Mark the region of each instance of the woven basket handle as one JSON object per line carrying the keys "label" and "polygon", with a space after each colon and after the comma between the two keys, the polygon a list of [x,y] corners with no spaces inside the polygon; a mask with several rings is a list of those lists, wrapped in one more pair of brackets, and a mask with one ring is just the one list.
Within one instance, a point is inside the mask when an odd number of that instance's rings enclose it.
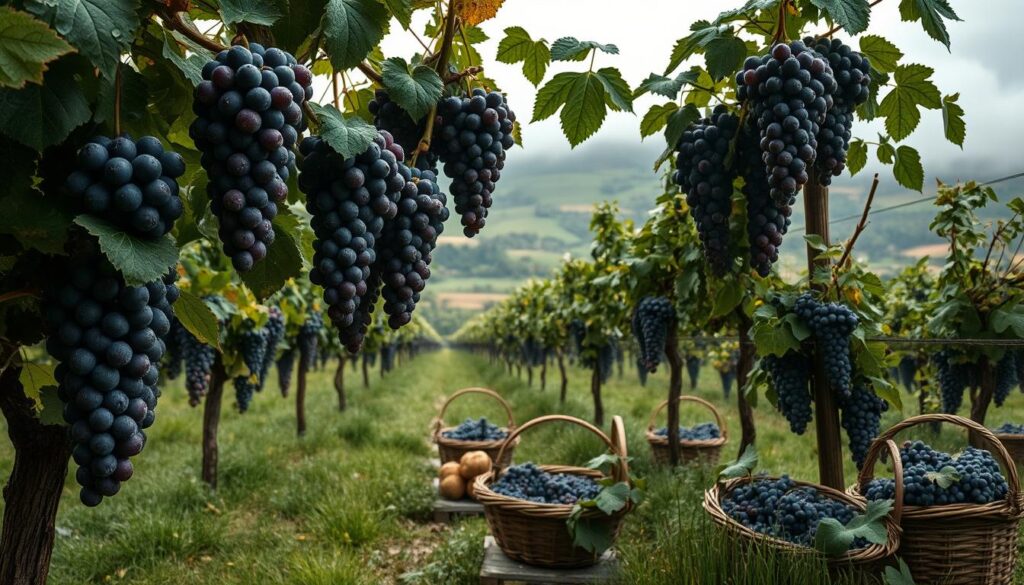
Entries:
{"label": "woven basket handle", "polygon": [[453,401],[461,396],[468,394],[480,394],[491,397],[502,406],[507,416],[508,423],[508,428],[512,429],[515,425],[511,407],[499,394],[492,390],[480,387],[472,387],[459,390],[448,397],[442,406],[435,422],[435,433],[439,432],[444,426],[444,416],[447,409]]}
{"label": "woven basket handle", "polygon": [[[619,464],[613,467],[612,476],[617,482],[628,481],[628,467],[625,460],[626,455],[614,441],[598,428],[590,423],[578,418],[566,415],[554,414],[535,418],[512,430],[501,446],[495,461],[495,465],[503,459],[505,451],[515,440],[521,434],[528,429],[551,422],[565,422],[577,425],[591,432],[603,441],[612,452],[620,458]],[[501,470],[496,468],[494,476],[495,482],[500,476]]]}
{"label": "woven basket handle", "polygon": [[[879,435],[870,447],[863,467],[858,477],[858,485],[862,488],[873,479],[874,463],[885,441],[890,441],[900,432],[908,428],[922,424],[935,422],[946,423],[961,427],[969,431],[973,431],[980,436],[988,450],[1001,459],[1007,476],[1009,487],[1007,497],[1011,507],[1016,510],[1019,506],[1020,483],[1016,466],[1006,449],[990,430],[979,424],[969,419],[954,415],[935,413],[914,416],[901,421]],[[901,460],[897,454],[895,461]]]}
{"label": "woven basket handle", "polygon": [[903,468],[899,450],[895,442],[891,439],[884,439],[878,438],[872,443],[866,456],[861,470],[858,476],[858,484],[863,495],[863,489],[872,478],[874,469],[883,448],[887,449],[893,466],[894,482],[895,486],[894,495],[894,503],[891,514],[895,523],[900,525],[904,503],[904,493]]}
{"label": "woven basket handle", "polygon": [[[706,400],[696,396],[689,395],[679,396],[680,403],[685,402],[693,402],[701,405],[707,408],[713,415],[719,428],[723,438],[728,438],[728,433],[725,421],[716,407]],[[669,400],[666,399],[659,404],[652,413],[649,419],[647,428],[653,432],[657,419],[660,414],[669,404]]]}

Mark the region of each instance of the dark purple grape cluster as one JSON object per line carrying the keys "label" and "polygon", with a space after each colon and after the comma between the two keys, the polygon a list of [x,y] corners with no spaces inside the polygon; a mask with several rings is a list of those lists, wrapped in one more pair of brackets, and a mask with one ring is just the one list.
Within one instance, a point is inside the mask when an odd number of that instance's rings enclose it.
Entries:
{"label": "dark purple grape cluster", "polygon": [[801,353],[790,351],[783,356],[768,355],[763,358],[762,364],[768,374],[771,385],[776,395],[776,406],[789,423],[791,431],[799,435],[803,434],[812,417],[812,399],[809,389],[811,366],[809,358]]}
{"label": "dark purple grape cluster", "polygon": [[746,199],[747,213],[747,231],[750,248],[750,266],[762,277],[769,276],[773,263],[778,261],[780,247],[791,223],[792,207],[795,203],[795,196],[790,196],[783,202],[777,201],[772,195],[759,144],[759,133],[749,119],[741,131],[737,149],[737,156],[740,167],[740,173],[744,181],[742,192]]}
{"label": "dark purple grape cluster", "polygon": [[484,416],[479,419],[468,418],[456,427],[442,433],[444,437],[457,440],[472,441],[497,441],[505,439],[508,433],[489,421]]}
{"label": "dark purple grape cluster", "polygon": [[993,429],[993,433],[998,434],[1024,435],[1024,425],[1005,422],[1000,427]]}
{"label": "dark purple grape cluster", "polygon": [[277,368],[279,388],[282,396],[287,397],[289,392],[292,373],[298,354],[297,350],[292,347],[287,347],[281,354],[276,363]]}
{"label": "dark purple grape cluster", "polygon": [[863,55],[837,39],[806,37],[804,43],[828,62],[832,71],[836,84],[833,94],[833,105],[828,111],[817,135],[817,144],[816,167],[819,172],[819,182],[824,185],[830,184],[832,177],[840,175],[844,169],[850,140],[854,113],[856,107],[867,100],[870,94],[871,70],[869,60]]}
{"label": "dark purple grape cluster", "polygon": [[670,300],[664,297],[644,297],[637,305],[632,318],[632,328],[640,349],[638,363],[646,370],[651,373],[655,372],[664,353],[667,338],[670,328],[675,326],[676,319],[675,310]]}
{"label": "dark purple grape cluster", "polygon": [[323,319],[319,312],[312,311],[308,314],[306,319],[300,327],[297,336],[296,341],[299,352],[299,357],[302,361],[307,371],[313,369],[317,355],[317,350],[320,333],[323,327]]}
{"label": "dark purple grape cluster", "polygon": [[898,376],[901,383],[908,392],[913,392],[915,385],[915,379],[918,368],[918,361],[916,355],[905,355],[900,360],[898,367]]}
{"label": "dark purple grape cluster", "polygon": [[234,46],[221,52],[202,69],[203,80],[196,88],[193,108],[197,116],[190,129],[190,135],[202,154],[201,163],[209,175],[208,192],[212,210],[220,222],[219,234],[225,251],[237,271],[246,272],[263,259],[275,237],[272,222],[288,195],[287,181],[294,170],[295,158],[291,150],[304,126],[302,103],[312,97],[312,73],[286,52],[252,43],[248,47]]}
{"label": "dark purple grape cluster", "polygon": [[[1008,485],[995,458],[986,450],[968,447],[956,457],[936,450],[921,441],[907,441],[900,450],[901,460],[903,466],[904,504],[912,506],[938,506],[956,504],[974,504],[981,505],[1004,499],[1007,495]],[[880,478],[869,482],[864,494],[868,500],[895,499],[894,479]],[[946,488],[939,484],[940,476],[944,476],[951,481]]]}
{"label": "dark purple grape cluster", "polygon": [[586,337],[587,331],[585,322],[579,319],[573,319],[569,324],[569,331],[570,337],[573,343],[573,350],[577,356],[581,355],[583,351],[583,345]]}
{"label": "dark purple grape cluster", "polygon": [[789,202],[809,179],[809,170],[815,163],[818,145],[817,138],[821,124],[825,122],[826,114],[833,106],[833,96],[838,88],[828,61],[799,41],[776,44],[767,55],[747,58],[742,71],[736,76],[738,100],[750,103],[752,115],[761,133],[760,144],[772,197],[779,203]]}
{"label": "dark purple grape cluster", "polygon": [[1019,384],[1018,373],[1017,354],[1009,350],[996,364],[995,378],[994,399],[996,406],[1002,406],[1015,385]]}
{"label": "dark purple grape cluster", "polygon": [[88,506],[98,505],[104,497],[115,495],[134,470],[128,458],[141,452],[146,440],[143,430],[154,424],[158,390],[158,365],[165,351],[165,340],[170,330],[173,314],[171,306],[178,298],[177,273],[172,270],[162,279],[139,286],[130,286],[99,252],[86,252],[54,267],[52,284],[44,291],[43,302],[44,317],[50,334],[46,342],[47,353],[60,362],[55,371],[59,398],[65,403],[64,414],[74,444],[73,457],[78,466],[76,478],[81,487],[80,498]]}
{"label": "dark purple grape cluster", "polygon": [[323,297],[328,306],[327,315],[339,332],[342,344],[354,354],[360,348],[379,288],[380,277],[372,278],[372,269],[377,259],[377,244],[386,223],[397,215],[399,199],[412,173],[400,162],[405,157],[402,148],[394,142],[390,134],[382,130],[364,152],[354,157],[345,158],[332,149],[324,140],[314,136],[305,139],[300,148],[303,157],[298,185],[307,196],[306,208],[313,215],[311,224],[315,234],[313,267],[310,272],[310,281],[324,288]]}
{"label": "dark purple grape cluster", "polygon": [[217,355],[217,350],[213,347],[202,343],[182,326],[179,342],[182,348],[186,371],[186,389],[188,393],[190,406],[194,407],[199,404],[208,391],[212,375],[212,371]]}
{"label": "dark purple grape cluster", "polygon": [[601,491],[601,486],[593,478],[570,474],[557,474],[549,473],[530,462],[508,467],[501,478],[491,486],[492,492],[512,498],[547,504],[558,504],[571,505],[581,501],[590,501],[595,499]]}
{"label": "dark purple grape cluster", "polygon": [[869,447],[879,433],[882,413],[888,409],[888,403],[879,397],[868,387],[863,384],[859,383],[854,385],[851,394],[847,397],[840,395],[839,402],[841,424],[847,435],[852,458],[858,469],[862,467]]}
{"label": "dark purple grape cluster", "polygon": [[674,179],[686,195],[686,201],[697,228],[706,260],[713,273],[721,276],[731,267],[729,219],[732,207],[733,182],[736,176],[736,165],[730,165],[730,147],[739,128],[739,119],[723,106],[717,106],[714,111],[712,117],[693,124],[684,131],[677,146],[677,159]]}
{"label": "dark purple grape cluster", "polygon": [[[680,441],[698,441],[716,439],[721,438],[721,431],[717,424],[710,422],[704,422],[690,427],[680,426],[678,429],[678,436]],[[663,427],[656,430],[654,434],[663,437],[668,437],[668,427]]]}
{"label": "dark purple grape cluster", "polygon": [[[858,512],[854,507],[829,497],[810,486],[799,486],[785,474],[779,479],[759,478],[732,490],[722,501],[723,510],[734,520],[756,532],[788,541],[803,546],[810,547],[814,545],[817,528],[823,518],[834,518],[844,525],[848,524]],[[869,544],[863,538],[857,538],[851,544],[851,548],[862,548]]]}
{"label": "dark purple grape cluster", "polygon": [[177,180],[185,171],[185,162],[178,153],[165,149],[158,138],[143,135],[137,142],[126,134],[112,139],[102,136],[94,137],[81,148],[77,155],[76,170],[69,175],[65,183],[66,190],[78,203],[83,212],[105,219],[130,234],[149,239],[155,239],[171,231],[174,223],[184,213]]}
{"label": "dark purple grape cluster", "polygon": [[821,303],[806,292],[798,298],[795,305],[795,313],[811,331],[822,357],[831,388],[844,397],[849,397],[852,391],[852,376],[853,372],[850,353],[850,337],[860,322],[855,313],[846,306],[836,303]]}
{"label": "dark purple grape cluster", "polygon": [[[426,118],[415,122],[410,115],[395,102],[391,100],[385,89],[377,89],[373,100],[369,101],[368,108],[374,119],[374,125],[379,130],[389,132],[406,153],[414,153],[425,133],[426,125]],[[436,168],[438,157],[436,153],[428,151],[420,154],[416,159],[416,168],[422,170],[430,170],[437,174]]]}
{"label": "dark purple grape cluster", "polygon": [[969,371],[973,365],[960,361],[956,353],[950,350],[941,350],[932,355],[932,361],[936,370],[941,400],[942,412],[955,415],[962,405],[964,393],[969,381]]}
{"label": "dark purple grape cluster", "polygon": [[394,218],[386,222],[377,245],[379,269],[383,286],[381,293],[384,300],[383,308],[388,317],[388,324],[393,330],[411,322],[413,312],[430,275],[431,254],[449,216],[446,197],[437,185],[436,177],[432,171],[409,170],[404,166],[400,169],[403,174],[411,172],[397,205],[398,212]]}
{"label": "dark purple grape cluster", "polygon": [[162,365],[162,370],[166,379],[171,380],[176,380],[181,373],[184,362],[184,348],[182,344],[183,332],[188,332],[178,319],[176,318],[171,320],[171,328],[165,341],[165,353]]}
{"label": "dark purple grape cluster", "polygon": [[253,396],[261,388],[259,378],[263,365],[267,349],[267,331],[262,328],[256,329],[253,324],[249,323],[246,330],[241,333],[238,340],[239,346],[239,351],[248,374],[235,376],[234,385],[236,393],[236,402],[239,412],[243,413],[247,411]]}
{"label": "dark purple grape cluster", "polygon": [[509,107],[504,96],[497,92],[487,92],[479,88],[473,90],[471,96],[447,98],[440,101],[432,147],[443,164],[443,173],[452,180],[450,191],[454,199],[456,212],[460,214],[465,236],[472,237],[484,227],[496,183],[500,178],[507,151],[515,144],[512,132],[516,116]]}
{"label": "dark purple grape cluster", "polygon": [[264,328],[266,339],[266,349],[262,365],[259,376],[261,389],[264,383],[272,365],[274,364],[277,354],[277,347],[284,338],[285,330],[285,324],[284,315],[278,307],[273,306],[269,308],[269,318],[267,323]]}

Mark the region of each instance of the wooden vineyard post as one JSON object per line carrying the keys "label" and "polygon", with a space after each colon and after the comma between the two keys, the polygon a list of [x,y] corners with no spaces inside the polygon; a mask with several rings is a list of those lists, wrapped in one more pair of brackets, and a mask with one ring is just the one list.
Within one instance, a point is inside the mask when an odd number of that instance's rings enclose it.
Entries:
{"label": "wooden vineyard post", "polygon": [[309,368],[309,363],[315,359],[315,356],[309,356],[300,351],[297,379],[296,392],[296,415],[297,433],[300,437],[304,435],[306,431],[305,402],[307,379],[307,375]]}
{"label": "wooden vineyard post", "polygon": [[594,424],[599,427],[603,426],[604,414],[601,392],[601,383],[599,367],[592,368],[591,389],[594,407]]}
{"label": "wooden vineyard post", "polygon": [[218,449],[218,430],[221,413],[224,386],[226,382],[226,376],[219,352],[211,369],[211,377],[207,394],[204,405],[203,420],[202,455],[202,480],[213,489],[217,489]]}
{"label": "wooden vineyard post", "polygon": [[669,391],[667,409],[667,435],[669,450],[669,462],[673,467],[679,465],[680,460],[679,427],[680,416],[679,411],[680,399],[682,391],[684,361],[679,351],[677,327],[674,322],[670,324],[666,341],[665,352],[670,371]]}
{"label": "wooden vineyard post", "polygon": [[369,381],[369,375],[368,356],[364,354],[361,361],[362,373],[364,387],[368,388],[370,384]]}
{"label": "wooden vineyard post", "polygon": [[15,451],[14,464],[3,492],[5,504],[2,529],[0,533],[0,583],[14,585],[43,585],[47,579],[56,530],[55,519],[64,485],[71,449],[66,427],[62,425],[44,425],[36,418],[34,402],[26,396],[19,381],[20,367],[9,366],[0,377],[0,406],[7,421],[8,433]]}
{"label": "wooden vineyard post", "polygon": [[564,358],[564,354],[560,349],[557,354],[557,359],[560,375],[560,403],[564,404],[566,400],[568,382]]}
{"label": "wooden vineyard post", "polygon": [[[987,356],[982,356],[978,362],[979,378],[978,389],[971,394],[970,418],[975,422],[984,426],[988,408],[993,399],[997,380],[995,365]],[[969,433],[970,444],[977,446],[982,445],[981,438],[973,431]]]}
{"label": "wooden vineyard post", "polygon": [[540,371],[539,375],[540,381],[540,387],[541,391],[546,390],[546,382],[548,362],[548,358],[549,357],[545,356]]}
{"label": "wooden vineyard post", "polygon": [[344,384],[344,372],[346,357],[344,355],[339,356],[338,363],[334,378],[334,384],[338,399],[338,403],[339,411],[345,412],[347,405],[347,401]]}
{"label": "wooden vineyard post", "polygon": [[737,457],[744,452],[746,448],[756,443],[756,428],[753,415],[753,410],[746,398],[744,391],[746,385],[756,357],[756,348],[749,335],[750,321],[741,311],[739,333],[740,354],[737,366],[737,401],[741,427],[741,439]]}
{"label": "wooden vineyard post", "polygon": [[[845,488],[844,483],[838,405],[829,383],[820,349],[816,347],[813,358],[813,374],[811,382],[812,395],[815,403],[814,408],[819,465],[819,480],[822,485],[841,490]],[[819,183],[813,172],[811,179],[804,187],[804,201],[806,232],[808,236],[819,236],[826,246],[829,242],[829,224],[828,189]],[[808,244],[806,248],[809,274],[813,277],[815,270],[829,269],[830,261],[826,258],[816,259],[819,253]],[[819,291],[822,286],[814,285]]]}

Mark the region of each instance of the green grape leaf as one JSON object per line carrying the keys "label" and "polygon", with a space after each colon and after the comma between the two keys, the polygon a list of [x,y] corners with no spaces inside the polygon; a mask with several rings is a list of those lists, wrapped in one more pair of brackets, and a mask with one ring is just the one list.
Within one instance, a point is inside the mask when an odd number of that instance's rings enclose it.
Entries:
{"label": "green grape leaf", "polygon": [[943,96],[942,103],[942,108],[944,132],[946,139],[962,148],[966,135],[966,125],[964,119],[964,109],[957,103],[959,99],[959,93]]}
{"label": "green grape leaf", "polygon": [[606,97],[606,105],[616,111],[620,111],[633,112],[632,100],[633,102],[632,91],[622,77],[618,69],[612,67],[600,68],[595,74],[601,83],[605,91]]}
{"label": "green grape leaf", "polygon": [[669,63],[663,75],[669,75],[685,60],[696,52],[705,48],[713,41],[727,34],[732,35],[732,28],[727,25],[714,25],[702,19],[693,23],[690,28],[691,34],[678,40],[672,50]]}
{"label": "green grape leaf", "polygon": [[63,417],[64,404],[59,397],[56,384],[53,385],[47,385],[40,388],[37,404],[37,416],[40,422],[44,425],[67,425]]}
{"label": "green grape leaf", "polygon": [[850,35],[856,35],[867,29],[870,17],[870,9],[868,0],[811,0],[812,4],[827,14],[831,19],[844,28],[846,33]]}
{"label": "green grape leaf", "polygon": [[741,66],[748,53],[746,45],[742,39],[730,35],[717,38],[709,42],[705,49],[705,59],[708,72],[715,81],[732,76]]}
{"label": "green grape leaf", "polygon": [[207,304],[200,298],[188,291],[182,290],[178,299],[174,305],[175,315],[185,328],[202,343],[220,349],[219,338],[219,327],[217,318]]}
{"label": "green grape leaf", "polygon": [[564,134],[573,148],[580,144],[595,133],[602,125],[607,113],[605,100],[607,95],[603,83],[597,74],[593,72],[585,72],[577,75],[569,89],[568,94],[560,115],[560,123]]}
{"label": "green grape leaf", "polygon": [[584,59],[590,51],[596,49],[608,54],[618,54],[619,50],[617,46],[613,44],[603,44],[592,41],[580,41],[573,37],[563,37],[556,40],[551,46],[550,50],[551,58],[556,61],[580,61]]}
{"label": "green grape leaf", "polygon": [[675,111],[670,114],[667,122],[665,135],[666,141],[670,149],[674,149],[678,143],[683,133],[690,124],[700,118],[700,113],[696,105],[689,103],[682,108]]}
{"label": "green grape leaf", "polygon": [[382,78],[382,83],[392,99],[415,120],[420,120],[436,105],[441,96],[443,88],[443,83],[439,75],[432,68],[422,65],[417,65],[411,69],[402,58],[395,57],[386,60],[381,64]]}
{"label": "green grape leaf", "polygon": [[902,559],[898,557],[898,567],[886,566],[884,573],[884,585],[917,585],[906,562]]}
{"label": "green grape leaf", "polygon": [[641,120],[640,129],[641,138],[645,138],[654,134],[666,126],[670,116],[680,108],[675,102],[667,102],[663,104],[656,104],[651,107]]}
{"label": "green grape leaf", "polygon": [[596,507],[607,515],[611,515],[623,509],[629,500],[631,495],[630,485],[625,482],[619,482],[612,485],[602,488],[595,499]]}
{"label": "green grape leaf", "polygon": [[324,45],[336,70],[350,69],[360,63],[382,39],[387,29],[389,15],[387,9],[375,0],[330,0],[325,10],[323,23]]}
{"label": "green grape leaf", "polygon": [[883,143],[878,146],[876,153],[879,162],[886,164],[892,164],[895,158],[896,152],[894,147],[888,143]]}
{"label": "green grape leaf", "polygon": [[1012,330],[1015,335],[1019,337],[1024,337],[1024,314],[1018,306],[1011,309],[1004,307],[1000,307],[992,312],[990,318],[990,324],[993,331],[1000,334],[1004,333],[1008,330]]}
{"label": "green grape leaf", "polygon": [[743,451],[735,461],[731,463],[719,466],[716,470],[716,475],[719,480],[723,480],[749,476],[758,464],[759,458],[756,446],[750,443]]}
{"label": "green grape leaf", "polygon": [[899,141],[910,135],[920,122],[919,106],[931,109],[938,109],[942,107],[940,93],[930,78],[933,72],[932,68],[918,64],[898,65],[894,75],[895,87],[884,97],[879,105],[878,113],[884,117],[886,130],[894,140]]}
{"label": "green grape leaf", "polygon": [[815,537],[815,548],[829,556],[836,556],[846,553],[855,539],[861,537],[874,544],[884,544],[887,540],[888,535],[884,520],[885,516],[892,510],[893,500],[879,500],[869,502],[863,514],[856,514],[845,527],[836,518],[825,518],[820,521]]}
{"label": "green grape leaf", "polygon": [[652,93],[666,97],[670,99],[675,99],[685,84],[693,83],[697,81],[700,71],[696,68],[692,68],[691,70],[682,72],[672,78],[665,76],[652,73],[637,88],[634,92],[634,98],[647,93]]}
{"label": "green grape leaf", "polygon": [[406,31],[409,29],[411,24],[411,18],[413,10],[412,0],[384,0],[385,4],[391,13]]}
{"label": "green grape leaf", "polygon": [[162,56],[172,62],[195,87],[202,81],[202,69],[207,62],[213,58],[212,53],[206,49],[190,42],[188,50],[191,54],[187,58],[178,52],[178,41],[185,38],[165,30],[163,34],[164,42],[162,49]]}
{"label": "green grape leaf", "polygon": [[847,165],[851,175],[855,175],[861,171],[866,165],[867,161],[867,143],[860,139],[851,141],[847,154]]}
{"label": "green grape leaf", "polygon": [[570,518],[569,529],[573,539],[574,545],[596,555],[602,553],[611,547],[614,541],[609,525],[605,522],[594,522],[584,518]]}
{"label": "green grape leaf", "polygon": [[49,386],[55,387],[57,384],[54,373],[56,365],[51,362],[42,364],[30,362],[26,362],[21,365],[21,370],[19,374],[19,381],[26,396],[40,404],[40,392],[44,387]]}
{"label": "green grape leaf", "polygon": [[8,7],[0,7],[0,87],[21,88],[28,82],[39,84],[43,83],[43,75],[48,63],[63,55],[73,51],[73,47],[57,35],[55,31],[42,22],[28,14]]}
{"label": "green grape leaf", "polygon": [[552,116],[565,104],[577,79],[586,74],[577,72],[563,72],[557,74],[539,90],[535,99],[532,122],[543,120]]}
{"label": "green grape leaf", "polygon": [[28,0],[25,5],[27,9],[49,23],[60,34],[94,64],[109,80],[114,78],[121,52],[131,42],[139,25],[137,0]]}
{"label": "green grape leaf", "polygon": [[943,44],[949,51],[950,45],[950,38],[944,20],[961,20],[946,0],[901,0],[899,7],[902,20],[906,22],[914,22],[920,20],[923,28],[928,35]]}
{"label": "green grape leaf", "polygon": [[943,489],[947,489],[955,483],[960,481],[961,477],[954,467],[947,465],[938,470],[925,473],[925,479],[937,485]]}
{"label": "green grape leaf", "polygon": [[903,54],[896,46],[886,39],[877,35],[864,35],[860,40],[859,44],[861,53],[869,59],[872,71],[873,72],[877,71],[886,73],[890,73],[895,71],[898,65],[898,61],[903,57]]}
{"label": "green grape leaf", "polygon": [[[234,24],[244,22],[258,25],[271,26],[284,15],[284,9],[287,5],[287,1],[280,2],[265,0],[220,0],[220,13],[225,24]],[[284,8],[281,3],[285,4]]]}
{"label": "green grape leaf", "polygon": [[310,102],[310,106],[318,118],[320,125],[320,136],[337,152],[345,157],[355,156],[365,151],[377,135],[377,131],[373,126],[357,116],[353,115],[346,117],[331,105],[325,106]]}
{"label": "green grape leaf", "polygon": [[510,27],[505,29],[506,36],[499,44],[496,58],[500,62],[510,64],[522,62],[524,75],[534,86],[538,86],[543,79],[551,60],[551,53],[546,42],[542,39],[534,42],[526,30],[520,27]]}
{"label": "green grape leaf", "polygon": [[96,217],[84,214],[76,217],[74,222],[97,238],[102,252],[111,263],[124,277],[127,284],[136,286],[157,280],[165,275],[170,267],[174,266],[178,260],[178,250],[170,236],[166,236],[153,240],[145,240],[128,234],[124,230]]}
{"label": "green grape leaf", "polygon": [[283,17],[277,20],[272,29],[275,46],[294,54],[299,52],[301,46],[319,31],[322,18],[326,8],[327,0],[302,0],[290,2],[288,8]]}
{"label": "green grape leaf", "polygon": [[74,218],[49,198],[44,197],[40,192],[24,184],[24,188],[14,189],[0,198],[4,211],[0,216],[0,234],[9,234],[16,238],[25,248],[38,250],[45,253],[54,254],[63,254],[68,229]]}
{"label": "green grape leaf", "polygon": [[779,322],[766,321],[755,324],[752,330],[752,337],[758,348],[765,354],[782,356],[788,351],[800,351],[800,342],[788,328],[778,326]]}
{"label": "green grape leaf", "polygon": [[893,170],[894,176],[899,184],[905,187],[921,192],[923,187],[924,173],[923,168],[918,151],[910,146],[902,145],[896,149],[896,155],[895,164]]}
{"label": "green grape leaf", "polygon": [[63,62],[55,62],[45,74],[43,85],[30,84],[20,90],[0,89],[0,132],[38,151],[62,141],[77,127],[89,121],[92,113],[81,86],[75,79],[70,67],[65,67]]}
{"label": "green grape leaf", "polygon": [[[126,130],[131,129],[134,124],[138,124],[148,116],[147,106],[149,99],[149,90],[146,78],[133,69],[126,67],[121,71],[121,121]],[[112,80],[101,79],[100,83],[94,122],[110,122],[111,127],[115,118],[115,89],[116,83]]]}
{"label": "green grape leaf", "polygon": [[273,221],[276,237],[274,242],[268,247],[267,256],[261,261],[256,263],[251,271],[240,273],[242,279],[259,301],[263,301],[282,288],[289,279],[301,277],[303,263],[301,251],[295,237],[278,219],[286,216],[281,215]]}
{"label": "green grape leaf", "polygon": [[720,13],[713,23],[720,24],[735,20],[748,20],[761,11],[773,9],[777,8],[781,0],[747,0],[743,6],[738,8],[727,10]]}

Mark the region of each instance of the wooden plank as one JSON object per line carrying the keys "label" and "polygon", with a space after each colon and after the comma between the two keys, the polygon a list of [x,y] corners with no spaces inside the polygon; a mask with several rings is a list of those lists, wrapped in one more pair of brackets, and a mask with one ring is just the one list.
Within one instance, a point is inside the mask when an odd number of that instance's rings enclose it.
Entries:
{"label": "wooden plank", "polygon": [[486,536],[484,543],[484,558],[480,573],[480,585],[506,585],[512,583],[526,583],[532,585],[598,585],[613,582],[618,574],[618,562],[613,551],[607,551],[596,565],[580,569],[561,570],[530,566],[508,558],[500,549],[492,536]]}

